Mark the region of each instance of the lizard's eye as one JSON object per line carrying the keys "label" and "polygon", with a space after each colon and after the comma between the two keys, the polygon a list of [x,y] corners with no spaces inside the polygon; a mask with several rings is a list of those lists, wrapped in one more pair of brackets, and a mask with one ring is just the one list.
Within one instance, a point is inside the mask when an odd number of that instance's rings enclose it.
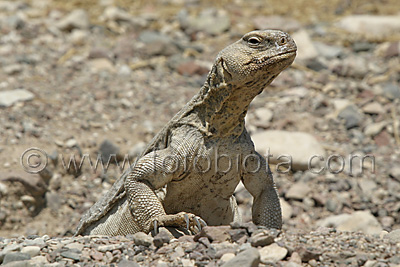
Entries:
{"label": "lizard's eye", "polygon": [[259,45],[261,43],[261,39],[258,37],[251,37],[248,39],[248,43],[252,45]]}

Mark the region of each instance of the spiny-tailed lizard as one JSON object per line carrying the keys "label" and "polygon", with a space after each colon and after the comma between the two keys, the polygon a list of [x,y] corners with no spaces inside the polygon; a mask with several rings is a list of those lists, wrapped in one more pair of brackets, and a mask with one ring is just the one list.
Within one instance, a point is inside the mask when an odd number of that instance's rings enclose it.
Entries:
{"label": "spiny-tailed lizard", "polygon": [[[206,225],[222,225],[241,220],[233,193],[240,180],[254,198],[252,210],[252,220],[256,224],[272,228],[281,228],[282,222],[280,203],[271,172],[265,159],[255,151],[254,145],[245,127],[245,117],[250,103],[282,71],[291,65],[296,55],[296,44],[288,34],[277,30],[263,30],[246,33],[241,39],[225,48],[218,54],[206,81],[200,90],[161,130],[149,144],[138,161],[114,183],[112,187],[82,218],[75,235],[99,234],[104,235],[126,235],[141,231],[147,233],[162,226],[189,228],[192,232]],[[162,188],[165,194],[158,194]]]}

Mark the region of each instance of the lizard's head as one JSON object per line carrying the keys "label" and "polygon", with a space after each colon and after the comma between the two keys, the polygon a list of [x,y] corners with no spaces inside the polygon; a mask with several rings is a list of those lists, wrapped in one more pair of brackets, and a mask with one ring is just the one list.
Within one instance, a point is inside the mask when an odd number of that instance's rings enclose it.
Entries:
{"label": "lizard's head", "polygon": [[266,86],[283,70],[289,66],[293,61],[296,55],[297,48],[295,42],[287,33],[276,30],[264,30],[260,31],[253,31],[246,34],[239,40],[227,47],[219,53],[216,60],[214,69],[218,82],[222,81],[240,87],[257,87],[262,90]]}

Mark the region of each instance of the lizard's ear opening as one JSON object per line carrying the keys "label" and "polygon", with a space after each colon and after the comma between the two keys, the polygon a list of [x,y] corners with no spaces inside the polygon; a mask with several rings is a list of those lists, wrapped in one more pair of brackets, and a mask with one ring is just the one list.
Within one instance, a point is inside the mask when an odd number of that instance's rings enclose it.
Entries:
{"label": "lizard's ear opening", "polygon": [[213,66],[208,78],[208,83],[211,89],[212,88],[217,88],[221,86],[226,86],[226,84],[232,80],[232,76],[229,72],[225,62],[222,57],[221,57],[216,60],[216,61]]}

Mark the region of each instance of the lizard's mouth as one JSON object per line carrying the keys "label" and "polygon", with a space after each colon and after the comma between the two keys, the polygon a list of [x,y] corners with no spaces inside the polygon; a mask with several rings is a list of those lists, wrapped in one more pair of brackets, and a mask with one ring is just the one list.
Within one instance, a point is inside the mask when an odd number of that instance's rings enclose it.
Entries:
{"label": "lizard's mouth", "polygon": [[297,50],[293,49],[295,50],[291,50],[283,52],[273,56],[267,56],[259,58],[255,58],[251,61],[248,64],[252,63],[260,65],[266,63],[268,64],[269,62],[274,63],[275,63],[282,60],[288,59],[293,57],[293,59],[296,55]]}

